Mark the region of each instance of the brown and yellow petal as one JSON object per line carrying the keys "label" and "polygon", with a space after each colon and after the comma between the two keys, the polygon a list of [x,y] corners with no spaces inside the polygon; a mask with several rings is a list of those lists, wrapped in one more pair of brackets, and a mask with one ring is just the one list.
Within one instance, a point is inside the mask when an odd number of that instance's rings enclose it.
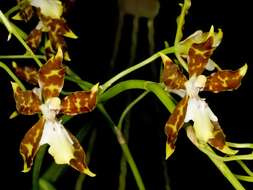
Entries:
{"label": "brown and yellow petal", "polygon": [[63,57],[62,50],[59,48],[57,53],[55,57],[50,58],[47,63],[40,68],[39,73],[39,84],[41,89],[42,87],[42,94],[44,99],[46,100],[51,97],[58,97],[62,89],[64,82],[65,69],[64,68],[62,64],[62,59]]}
{"label": "brown and yellow petal", "polygon": [[40,119],[25,135],[20,145],[20,154],[22,155],[24,162],[24,167],[23,172],[27,172],[30,170],[33,163],[33,160],[40,146],[40,144],[39,144],[42,134],[45,121],[43,118],[40,118]]}
{"label": "brown and yellow petal", "polygon": [[16,64],[16,62],[13,62],[12,65],[15,70],[16,75],[23,80],[24,80],[29,83],[35,85],[39,84],[38,83],[38,70],[34,67],[29,67],[27,66],[21,67]]}
{"label": "brown and yellow petal", "polygon": [[90,176],[93,177],[94,177],[97,175],[90,171],[85,161],[86,160],[86,156],[84,151],[78,140],[77,141],[76,137],[69,132],[69,134],[73,142],[74,151],[73,156],[74,154],[74,158],[71,159],[69,163],[71,167],[72,167],[80,172]]}
{"label": "brown and yellow petal", "polygon": [[218,150],[226,154],[232,155],[237,153],[239,151],[231,149],[226,145],[225,136],[218,122],[212,122],[214,127],[213,131],[213,135],[214,137],[208,140],[208,143]]}
{"label": "brown and yellow petal", "polygon": [[81,91],[75,92],[70,95],[65,97],[62,101],[61,106],[61,112],[67,115],[74,115],[82,113],[90,112],[91,111],[95,108],[96,104],[96,99],[98,88],[98,84],[97,84],[89,91]]}
{"label": "brown and yellow petal", "polygon": [[215,93],[223,91],[232,90],[236,89],[240,86],[242,78],[244,77],[247,71],[247,64],[246,64],[239,69],[235,71],[229,70],[224,70],[218,71],[215,73],[214,73],[208,77],[207,76],[207,80],[204,91],[205,90],[208,91],[216,92]]}
{"label": "brown and yellow petal", "polygon": [[212,54],[213,50],[213,38],[211,35],[205,42],[197,44],[197,43],[192,44],[191,48],[189,50],[188,55],[189,71],[189,75],[190,77],[194,75],[199,75],[204,71],[205,67],[207,64],[209,59]]}
{"label": "brown and yellow petal", "polygon": [[41,103],[41,102],[38,96],[32,91],[24,91],[19,87],[17,83],[13,82],[11,82],[14,94],[14,98],[16,103],[16,108],[19,113],[26,115],[32,115],[41,111],[39,107]]}
{"label": "brown and yellow petal", "polygon": [[163,81],[165,84],[169,89],[183,89],[185,88],[184,84],[187,80],[184,74],[182,73],[177,65],[173,63],[171,59],[167,56],[163,54],[160,54],[163,61],[164,67],[163,73],[162,77]]}
{"label": "brown and yellow petal", "polygon": [[187,106],[189,98],[188,96],[185,96],[177,105],[173,112],[170,116],[165,126],[165,133],[167,137],[166,148],[166,159],[169,158],[174,151],[175,149],[175,144],[179,130],[181,129],[184,123],[185,116],[187,108]]}
{"label": "brown and yellow petal", "polygon": [[42,35],[42,31],[37,29],[33,29],[29,35],[28,36],[26,40],[27,45],[34,51],[36,51],[39,46],[39,45],[41,41]]}
{"label": "brown and yellow petal", "polygon": [[32,18],[33,14],[33,9],[31,5],[30,5],[25,1],[18,0],[17,2],[18,2],[20,9],[20,10],[16,15],[12,17],[12,19],[17,20],[25,20],[23,21],[27,22]]}

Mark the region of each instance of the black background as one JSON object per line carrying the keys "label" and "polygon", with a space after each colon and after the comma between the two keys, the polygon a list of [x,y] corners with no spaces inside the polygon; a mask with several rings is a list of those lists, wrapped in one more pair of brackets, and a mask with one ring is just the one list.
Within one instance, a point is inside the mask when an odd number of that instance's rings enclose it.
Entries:
{"label": "black background", "polygon": [[[217,28],[222,28],[224,35],[223,41],[212,57],[222,68],[235,69],[247,62],[249,66],[248,72],[242,83],[241,87],[236,91],[217,94],[205,94],[208,98],[208,103],[217,116],[222,127],[229,141],[240,142],[253,142],[252,117],[252,85],[253,78],[252,57],[252,11],[249,6],[249,1],[225,1],[214,0],[210,1],[194,1],[187,17],[184,33],[185,37],[199,29],[206,31],[213,25]],[[118,17],[117,1],[85,1],[77,0],[71,11],[66,17],[71,28],[80,37],[76,40],[68,40],[70,55],[72,59],[70,66],[75,71],[84,79],[94,83],[98,82],[102,84],[110,78],[117,72],[126,68],[130,49],[130,36],[132,16],[126,16],[117,61],[117,66],[111,73],[109,64],[112,53]],[[129,146],[135,159],[148,190],[164,189],[163,165],[165,136],[162,131],[169,114],[159,101],[152,95],[148,95],[132,112],[132,121]],[[18,151],[19,144],[24,134],[36,121],[36,117],[30,117],[20,116],[12,120],[7,119],[15,108],[8,76],[4,71],[0,69],[0,117],[1,175],[0,180],[1,186],[7,184],[10,190],[17,186],[21,189],[31,189],[31,172],[26,174],[21,173],[22,161]],[[170,182],[172,190],[191,189],[197,190],[208,189],[234,189],[207,157],[196,149],[187,138],[183,129],[179,134],[176,151],[173,156],[166,162]],[[97,138],[89,168],[97,174],[97,178],[87,178],[84,186],[88,189],[117,189],[118,184],[119,162],[121,151],[114,136],[99,112],[94,112],[90,114],[79,116],[65,126],[74,133],[87,121],[96,119],[94,126],[97,130]],[[156,50],[162,49],[165,40],[172,44],[176,29],[176,18],[180,11],[177,1],[160,0],[161,8],[155,22],[155,30]],[[23,53],[23,48],[14,37],[7,43],[7,31],[0,25],[0,54]],[[145,19],[141,19],[137,53],[135,63],[148,58]],[[124,93],[121,97],[116,97],[105,104],[110,113],[116,121],[125,104],[128,94]],[[73,185],[79,173],[69,168],[56,185],[60,189],[74,189]],[[135,73],[131,78],[151,80],[149,66]],[[7,11],[16,2],[7,0],[0,0],[0,10]],[[137,189],[131,174],[129,174],[127,188],[132,190]],[[34,23],[27,26],[23,23],[17,23],[20,27],[27,28],[27,33]],[[47,154],[44,166],[52,159]],[[250,184],[242,183],[249,189],[253,188]],[[88,138],[82,144],[87,147]],[[230,165],[236,172],[237,166]],[[134,96],[139,92],[133,91]],[[253,166],[251,161],[248,166]],[[10,64],[10,60],[5,62]]]}

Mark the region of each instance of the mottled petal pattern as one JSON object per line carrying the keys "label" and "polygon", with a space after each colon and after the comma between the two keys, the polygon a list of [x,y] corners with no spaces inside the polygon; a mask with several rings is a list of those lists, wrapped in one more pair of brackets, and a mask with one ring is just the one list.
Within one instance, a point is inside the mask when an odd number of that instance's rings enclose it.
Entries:
{"label": "mottled petal pattern", "polygon": [[36,113],[40,112],[39,105],[40,107],[41,102],[38,96],[32,91],[24,91],[19,87],[17,83],[11,82],[14,94],[14,98],[16,103],[16,108],[19,113],[26,115],[32,115]]}
{"label": "mottled petal pattern", "polygon": [[204,71],[206,64],[207,64],[209,59],[212,54],[213,50],[213,37],[209,37],[205,42],[198,44],[193,44],[191,48],[189,50],[188,55],[189,71],[189,75],[190,77],[194,75],[199,75]]}
{"label": "mottled petal pattern", "polygon": [[34,51],[36,51],[39,46],[39,45],[41,41],[42,35],[42,31],[37,29],[33,29],[29,35],[28,36],[26,40],[27,45]]}
{"label": "mottled petal pattern", "polygon": [[229,70],[224,70],[218,71],[215,73],[214,73],[207,78],[207,80],[204,91],[205,90],[208,91],[216,92],[215,93],[223,91],[232,90],[236,89],[240,86],[242,78],[244,77],[247,71],[247,64],[246,64],[239,69],[235,71]]}
{"label": "mottled petal pattern", "polygon": [[39,85],[41,89],[42,87],[42,94],[45,100],[46,100],[51,97],[58,97],[62,89],[64,82],[64,76],[65,70],[62,64],[62,59],[63,57],[61,49],[59,48],[57,53],[56,56],[49,59],[47,63],[40,68],[39,73]]}
{"label": "mottled petal pattern", "polygon": [[27,66],[21,67],[14,62],[13,63],[12,65],[15,70],[16,75],[23,80],[24,80],[29,83],[35,85],[39,84],[38,83],[38,70],[34,67],[29,67]]}
{"label": "mottled petal pattern", "polygon": [[23,21],[28,22],[31,18],[33,15],[33,9],[31,5],[29,5],[27,1],[17,0],[17,2],[20,8],[20,10],[16,15],[12,17],[12,19],[17,20],[25,20]]}
{"label": "mottled petal pattern", "polygon": [[81,91],[75,92],[70,95],[65,97],[62,101],[61,108],[61,112],[67,115],[74,115],[82,113],[90,112],[91,111],[95,108],[96,104],[96,97],[98,89],[98,84],[97,84],[89,91]]}
{"label": "mottled petal pattern", "polygon": [[218,150],[226,154],[228,154],[232,155],[237,153],[239,151],[231,149],[226,145],[225,136],[218,122],[212,122],[214,127],[213,131],[213,135],[214,137],[210,139],[209,139],[208,143]]}
{"label": "mottled petal pattern", "polygon": [[39,144],[42,134],[45,121],[42,117],[25,135],[20,145],[20,154],[22,155],[24,162],[24,167],[23,172],[27,172],[30,170],[33,163],[33,160],[38,150],[40,145]]}
{"label": "mottled petal pattern", "polygon": [[73,142],[74,152],[73,154],[74,156],[75,157],[70,160],[70,165],[75,169],[79,171],[92,177],[95,177],[95,174],[89,170],[89,169],[85,161],[86,157],[85,153],[83,149],[74,135],[72,135],[69,131],[69,134]]}
{"label": "mottled petal pattern", "polygon": [[185,116],[187,108],[188,100],[189,100],[189,96],[185,96],[177,105],[173,112],[170,116],[165,126],[165,134],[167,135],[166,152],[166,159],[171,156],[175,149],[175,144],[179,130],[181,129],[184,123]]}
{"label": "mottled petal pattern", "polygon": [[172,60],[167,56],[163,54],[160,54],[162,58],[164,66],[163,75],[162,74],[163,80],[163,81],[168,88],[171,89],[183,89],[185,88],[184,84],[187,80],[183,73],[180,71],[178,66],[172,62]]}

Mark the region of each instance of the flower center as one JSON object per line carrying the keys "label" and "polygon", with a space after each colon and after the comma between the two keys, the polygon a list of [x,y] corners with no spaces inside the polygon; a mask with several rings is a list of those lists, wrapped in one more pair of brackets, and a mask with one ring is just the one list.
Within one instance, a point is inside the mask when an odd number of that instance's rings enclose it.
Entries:
{"label": "flower center", "polygon": [[46,102],[44,104],[40,105],[40,108],[42,113],[46,120],[53,121],[56,119],[56,115],[58,114],[60,110],[61,102],[59,98],[57,97],[53,97],[46,100]]}
{"label": "flower center", "polygon": [[203,90],[203,89],[205,86],[206,81],[206,77],[204,75],[194,76],[196,75],[192,76],[189,80],[185,82],[186,92],[188,96],[189,94],[190,98],[198,97],[198,95],[199,91]]}

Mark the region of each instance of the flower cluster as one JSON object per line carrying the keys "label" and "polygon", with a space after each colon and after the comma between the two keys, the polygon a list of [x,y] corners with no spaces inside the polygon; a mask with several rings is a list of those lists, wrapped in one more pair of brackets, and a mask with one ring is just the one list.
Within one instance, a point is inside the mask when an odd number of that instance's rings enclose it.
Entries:
{"label": "flower cluster", "polygon": [[198,144],[208,143],[209,144],[218,150],[226,154],[234,154],[238,151],[230,149],[226,144],[225,136],[219,124],[218,119],[209,107],[205,100],[199,96],[199,91],[207,91],[216,93],[226,91],[237,89],[240,86],[241,80],[246,73],[247,69],[247,65],[246,64],[236,71],[228,70],[219,70],[208,76],[202,74],[205,69],[210,67],[214,70],[214,63],[210,58],[214,50],[219,44],[222,37],[222,33],[219,29],[219,33],[215,33],[213,26],[208,33],[196,32],[188,38],[180,43],[181,56],[187,58],[189,77],[188,79],[179,69],[178,65],[174,64],[170,58],[163,54],[161,56],[164,64],[163,81],[169,91],[181,95],[183,98],[177,105],[167,122],[165,126],[165,132],[167,136],[166,151],[166,159],[175,151],[175,143],[179,131],[186,122],[193,121],[193,133]]}
{"label": "flower cluster", "polygon": [[49,58],[55,53],[58,48],[61,48],[63,51],[65,60],[71,60],[67,51],[67,45],[63,37],[67,37],[76,39],[77,37],[70,29],[67,25],[66,20],[62,16],[63,10],[63,6],[60,0],[39,0],[23,1],[17,0],[21,8],[20,12],[13,17],[13,19],[20,20],[29,21],[32,17],[34,13],[34,8],[39,20],[37,26],[31,32],[28,36],[26,40],[27,44],[30,46],[33,51],[37,50],[41,42],[42,38],[42,33],[44,32],[48,34],[47,39],[45,43],[45,55]]}
{"label": "flower cluster", "polygon": [[58,97],[63,87],[64,81],[65,69],[62,64],[63,54],[61,49],[59,48],[56,56],[49,59],[37,72],[35,69],[31,69],[18,67],[18,72],[23,74],[24,78],[39,84],[39,88],[35,88],[32,90],[23,91],[16,82],[12,82],[12,88],[13,88],[17,111],[21,114],[26,115],[32,115],[38,113],[43,113],[39,120],[25,135],[20,145],[20,152],[24,160],[24,172],[29,171],[33,163],[33,160],[40,146],[47,144],[50,146],[48,152],[53,156],[56,163],[59,164],[68,164],[77,170],[90,176],[96,176],[88,168],[85,162],[85,154],[81,146],[76,138],[69,131],[65,129],[61,122],[57,117],[58,114],[72,115],[71,116],[92,111],[96,105],[96,96],[98,89],[98,85],[96,85],[89,91],[77,91],[63,98],[62,100]]}

